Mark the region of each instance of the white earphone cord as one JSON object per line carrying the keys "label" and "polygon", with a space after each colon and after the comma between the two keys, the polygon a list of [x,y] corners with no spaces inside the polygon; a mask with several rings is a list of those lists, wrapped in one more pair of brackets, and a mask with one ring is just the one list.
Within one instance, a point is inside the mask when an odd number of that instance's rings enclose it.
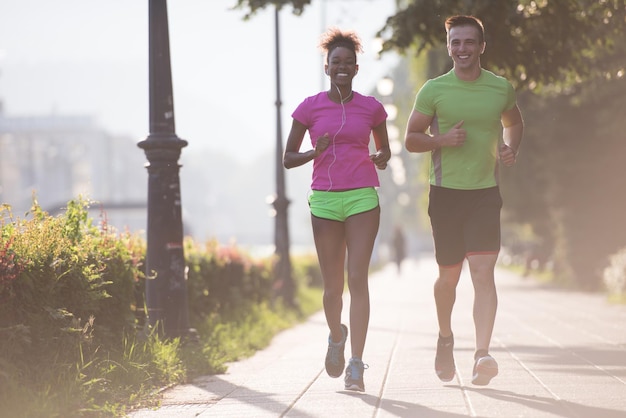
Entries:
{"label": "white earphone cord", "polygon": [[335,146],[335,140],[338,134],[340,133],[346,122],[346,115],[345,106],[343,102],[343,98],[340,90],[337,85],[335,85],[340,97],[340,102],[342,109],[342,113],[341,124],[339,128],[332,138],[333,159],[329,165],[327,170],[327,174],[329,179],[329,188],[326,190],[328,191],[332,190],[332,184],[333,186],[332,177],[330,172],[332,167],[337,159],[336,151]]}

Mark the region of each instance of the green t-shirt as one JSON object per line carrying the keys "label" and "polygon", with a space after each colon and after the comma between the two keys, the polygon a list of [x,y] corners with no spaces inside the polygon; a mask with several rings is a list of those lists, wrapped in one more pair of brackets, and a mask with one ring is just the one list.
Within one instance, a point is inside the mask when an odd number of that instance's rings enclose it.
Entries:
{"label": "green t-shirt", "polygon": [[[416,96],[414,109],[426,115],[435,116],[433,123],[437,124],[440,134],[445,133],[460,121],[465,121],[462,127],[467,133],[466,141],[462,147],[442,147],[431,152],[430,184],[442,187],[467,190],[489,188],[497,185],[497,153],[498,143],[502,135],[501,115],[516,104],[515,92],[512,86],[506,79],[486,70],[482,69],[479,78],[471,82],[463,81],[457,78],[453,70],[425,83]],[[431,125],[431,131],[437,128]]]}

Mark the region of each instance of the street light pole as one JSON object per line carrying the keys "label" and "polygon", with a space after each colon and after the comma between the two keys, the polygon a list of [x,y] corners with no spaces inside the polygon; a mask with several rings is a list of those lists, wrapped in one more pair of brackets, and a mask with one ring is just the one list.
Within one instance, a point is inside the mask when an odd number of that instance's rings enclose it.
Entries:
{"label": "street light pole", "polygon": [[171,72],[167,5],[166,0],[149,0],[149,103],[150,131],[149,136],[137,145],[145,151],[147,159],[148,185],[146,278],[145,293],[148,321],[150,327],[155,327],[167,337],[177,337],[186,335],[189,331],[187,293],[182,224],[179,167],[178,161],[182,148],[187,145],[187,141],[178,138],[175,132],[175,126]]}
{"label": "street light pole", "polygon": [[276,60],[276,131],[277,135],[276,140],[276,152],[275,156],[276,170],[276,195],[273,205],[276,213],[275,224],[275,252],[277,256],[277,262],[275,266],[276,277],[275,279],[278,286],[279,293],[287,305],[291,306],[295,306],[295,287],[292,276],[292,270],[289,250],[290,246],[288,224],[288,211],[289,201],[286,196],[285,187],[285,178],[283,162],[283,155],[281,109],[280,66],[279,5],[275,5],[275,38]]}

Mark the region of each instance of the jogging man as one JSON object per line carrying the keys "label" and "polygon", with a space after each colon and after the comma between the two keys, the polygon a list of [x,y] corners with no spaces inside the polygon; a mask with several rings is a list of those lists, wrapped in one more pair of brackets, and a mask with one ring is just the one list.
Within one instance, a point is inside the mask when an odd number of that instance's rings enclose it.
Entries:
{"label": "jogging man", "polygon": [[456,371],[453,354],[454,340],[451,324],[451,317],[463,263],[467,258],[474,290],[474,303],[473,312],[476,348],[471,382],[476,385],[487,385],[498,373],[498,363],[488,354],[497,310],[497,296],[494,277],[495,266],[500,248],[500,214],[502,202],[498,186],[498,159],[503,166],[513,166],[522,140],[524,123],[516,101],[515,91],[509,81],[482,68],[480,58],[486,46],[482,21],[472,16],[452,16],[445,21],[448,54],[453,59],[453,69],[447,73],[426,82],[417,94],[414,107],[408,122],[405,143],[409,152],[431,152],[429,212],[439,273],[434,289],[439,328],[435,367],[436,374],[444,382],[452,380]]}

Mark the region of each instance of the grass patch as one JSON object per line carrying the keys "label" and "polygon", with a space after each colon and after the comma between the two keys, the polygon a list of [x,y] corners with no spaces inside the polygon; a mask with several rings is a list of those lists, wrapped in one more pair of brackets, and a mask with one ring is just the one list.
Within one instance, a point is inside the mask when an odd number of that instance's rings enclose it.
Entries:
{"label": "grass patch", "polygon": [[619,294],[611,293],[610,293],[608,297],[609,302],[615,304],[617,304],[626,305],[626,293]]}
{"label": "grass patch", "polygon": [[[299,297],[300,311],[296,312],[281,305],[271,306],[265,303],[252,306],[227,318],[216,315],[206,319],[198,328],[199,342],[183,344],[179,347],[178,354],[186,373],[184,379],[171,384],[187,382],[204,375],[223,373],[227,371],[227,363],[243,359],[268,346],[276,334],[302,322],[322,308],[322,290],[318,288],[310,288],[306,287],[299,290]],[[160,392],[152,392],[149,396],[145,396],[140,401],[133,404],[134,408],[159,405]]]}
{"label": "grass patch", "polygon": [[104,223],[95,225],[87,214],[88,201],[69,201],[66,213],[55,217],[49,216],[35,202],[30,213],[22,219],[14,217],[8,207],[0,206],[0,418],[109,417],[124,416],[130,408],[156,404],[163,388],[189,381],[197,376],[225,372],[228,363],[246,357],[267,346],[276,333],[293,326],[321,308],[320,274],[315,256],[293,258],[293,276],[297,291],[297,308],[283,306],[275,294],[274,262],[272,258],[256,260],[232,245],[225,247],[214,241],[201,244],[186,240],[185,245],[185,260],[188,270],[187,289],[190,325],[199,331],[197,339],[165,339],[156,333],[147,333],[144,298],[146,242],[137,236],[115,231]]}
{"label": "grass patch", "polygon": [[265,348],[276,334],[301,322],[321,308],[321,289],[305,288],[300,291],[299,299],[301,311],[296,312],[279,305],[271,306],[266,303],[248,306],[229,317],[213,315],[198,327],[199,342],[185,342],[178,339],[164,340],[155,335],[151,335],[144,339],[127,337],[120,352],[101,353],[97,349],[87,355],[87,346],[81,362],[77,364],[56,365],[43,367],[39,376],[25,376],[15,379],[17,373],[10,373],[13,379],[5,379],[1,376],[12,367],[0,361],[0,417],[52,418],[57,417],[122,417],[132,409],[157,406],[164,388],[190,381],[198,376],[226,373],[228,363],[251,356],[258,350]]}

